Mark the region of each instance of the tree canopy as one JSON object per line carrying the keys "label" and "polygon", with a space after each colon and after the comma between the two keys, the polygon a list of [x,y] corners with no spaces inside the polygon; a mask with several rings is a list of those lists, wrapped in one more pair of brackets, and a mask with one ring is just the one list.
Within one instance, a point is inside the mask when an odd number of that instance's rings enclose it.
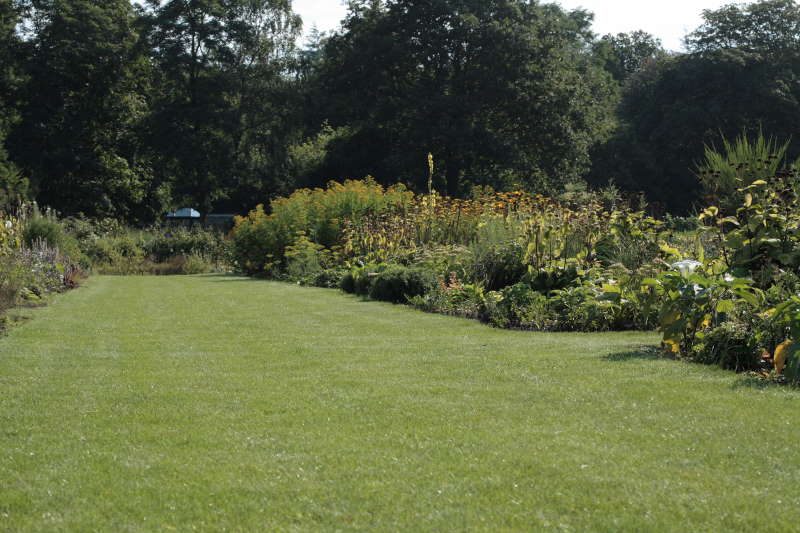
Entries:
{"label": "tree canopy", "polygon": [[26,44],[29,56],[25,66],[26,82],[24,89],[27,97],[20,110],[21,122],[11,141],[12,151],[21,168],[31,179],[40,201],[71,213],[82,212],[95,215],[136,218],[150,186],[151,171],[137,132],[147,107],[143,92],[149,80],[149,65],[139,45],[135,14],[128,0],[109,0],[99,3],[89,0],[42,0],[33,3],[30,22],[37,32]]}
{"label": "tree canopy", "polygon": [[621,124],[615,135],[596,155],[592,180],[599,183],[611,177],[624,188],[643,191],[672,210],[688,212],[699,198],[699,184],[695,171],[707,145],[720,145],[724,138],[732,139],[742,134],[753,136],[763,132],[782,141],[790,141],[789,153],[793,158],[800,154],[800,140],[797,136],[797,125],[800,120],[800,33],[795,29],[800,21],[800,8],[795,2],[784,0],[768,0],[748,5],[729,5],[716,10],[705,10],[703,25],[687,37],[690,53],[667,56],[648,63],[626,83],[618,113]]}
{"label": "tree canopy", "polygon": [[318,114],[335,126],[353,127],[353,135],[333,147],[326,171],[336,177],[363,174],[420,183],[425,177],[425,154],[433,152],[443,173],[441,186],[451,194],[459,193],[464,185],[507,180],[545,189],[561,181],[578,179],[588,165],[588,148],[610,130],[614,85],[607,74],[593,64],[587,50],[590,17],[584,12],[567,13],[558,8],[508,0],[448,0],[424,1],[393,0],[385,2],[352,2],[342,33],[332,36],[324,47],[324,59],[317,81],[323,108]]}
{"label": "tree canopy", "polygon": [[300,22],[293,14],[288,0],[206,0],[191,2],[172,0],[161,3],[151,0],[152,11],[148,20],[150,44],[154,61],[158,66],[151,124],[153,148],[159,153],[157,170],[162,180],[172,184],[176,198],[192,203],[206,215],[219,200],[231,200],[237,189],[247,188],[251,193],[264,194],[263,185],[285,161],[286,102],[290,100],[284,75]]}
{"label": "tree canopy", "polygon": [[762,132],[788,144],[788,156],[800,156],[800,6],[792,0],[762,0],[704,11],[702,24],[686,37],[686,53],[667,53],[657,38],[642,31],[600,36],[591,32],[592,13],[533,0],[350,0],[341,28],[328,34],[313,32],[304,48],[296,45],[302,25],[289,0],[0,0],[0,210],[28,197],[68,214],[118,218],[148,224],[174,208],[192,206],[205,215],[213,211],[242,212],[301,186],[318,187],[333,179],[373,177],[384,184],[402,182],[417,190],[427,189],[427,153],[434,154],[434,187],[451,195],[468,195],[473,184],[554,194],[587,181],[598,187],[612,182],[675,211],[689,212],[700,195],[695,169],[707,146],[728,138]]}

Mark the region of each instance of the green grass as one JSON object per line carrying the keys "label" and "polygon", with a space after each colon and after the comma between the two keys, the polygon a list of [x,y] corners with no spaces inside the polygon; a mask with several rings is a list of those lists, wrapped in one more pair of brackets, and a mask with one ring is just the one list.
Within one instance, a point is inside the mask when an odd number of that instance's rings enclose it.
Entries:
{"label": "green grass", "polygon": [[0,340],[0,531],[321,531],[344,530],[409,531],[796,531],[800,520],[800,391],[758,386],[722,370],[657,359],[641,346],[655,344],[654,334],[539,334],[494,330],[471,321],[419,313],[405,307],[365,302],[330,291],[228,277],[92,278],[86,287],[62,296]]}

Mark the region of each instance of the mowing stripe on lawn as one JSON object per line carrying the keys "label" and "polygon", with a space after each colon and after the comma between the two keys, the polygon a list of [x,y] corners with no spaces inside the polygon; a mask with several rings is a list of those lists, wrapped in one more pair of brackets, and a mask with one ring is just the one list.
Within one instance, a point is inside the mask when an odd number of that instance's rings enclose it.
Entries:
{"label": "mowing stripe on lawn", "polygon": [[649,333],[545,334],[496,330],[472,321],[420,313],[407,307],[362,301],[335,291],[221,276],[94,278],[83,288],[64,295],[0,339],[0,531],[224,531],[444,530],[701,531],[795,531],[800,520],[800,391],[758,385],[730,372],[656,358],[650,349],[658,337]]}

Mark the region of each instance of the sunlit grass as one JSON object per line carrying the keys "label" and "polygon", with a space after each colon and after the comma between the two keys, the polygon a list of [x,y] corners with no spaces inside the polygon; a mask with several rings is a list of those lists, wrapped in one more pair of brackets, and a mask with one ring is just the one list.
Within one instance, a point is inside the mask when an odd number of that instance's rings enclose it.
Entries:
{"label": "sunlit grass", "polygon": [[758,388],[739,376],[716,369],[658,359],[647,347],[658,341],[654,334],[537,334],[490,329],[475,322],[419,313],[406,307],[360,301],[336,292],[224,276],[157,278],[92,278],[87,287],[65,295],[0,340],[0,531],[305,531],[366,529],[380,531],[516,530],[627,531],[794,531],[800,521],[800,392],[774,387]]}

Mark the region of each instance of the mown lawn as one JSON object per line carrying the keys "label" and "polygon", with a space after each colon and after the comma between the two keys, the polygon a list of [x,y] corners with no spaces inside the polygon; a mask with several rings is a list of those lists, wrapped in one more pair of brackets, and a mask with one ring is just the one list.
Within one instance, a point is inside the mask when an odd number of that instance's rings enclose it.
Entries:
{"label": "mown lawn", "polygon": [[407,531],[796,531],[800,522],[800,392],[774,387],[760,387],[733,373],[655,358],[642,346],[656,343],[654,334],[537,334],[494,330],[471,321],[423,314],[401,306],[364,302],[337,292],[235,278],[234,277],[92,278],[86,287],[63,296],[0,340],[0,531],[321,531],[344,530]]}

